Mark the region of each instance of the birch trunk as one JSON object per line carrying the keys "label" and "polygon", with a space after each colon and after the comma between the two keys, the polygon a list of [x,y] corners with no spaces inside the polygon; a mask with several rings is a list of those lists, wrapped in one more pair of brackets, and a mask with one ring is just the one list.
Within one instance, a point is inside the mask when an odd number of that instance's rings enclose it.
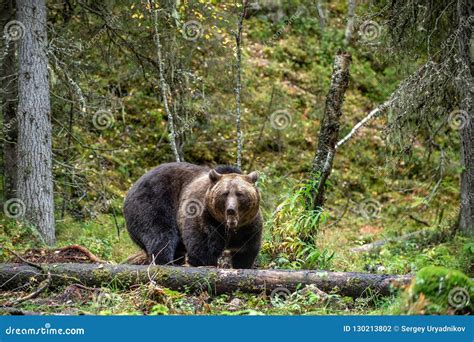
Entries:
{"label": "birch trunk", "polygon": [[349,45],[352,41],[353,38],[355,14],[355,9],[356,5],[355,0],[348,0],[348,9],[347,24],[345,34],[345,39],[344,41],[345,45]]}
{"label": "birch trunk", "polygon": [[316,0],[316,7],[318,12],[318,16],[320,25],[321,32],[325,30],[326,22],[326,17],[324,9],[322,4],[322,0],[318,0],[317,2]]}
{"label": "birch trunk", "polygon": [[55,241],[54,209],[53,194],[51,133],[50,110],[50,102],[48,76],[47,42],[46,9],[45,0],[17,0],[18,19],[24,27],[24,36],[19,41],[18,118],[18,196],[24,206],[26,220],[36,227],[46,244],[53,245]]}
{"label": "birch trunk", "polygon": [[239,169],[241,168],[242,158],[242,150],[243,148],[242,143],[241,120],[241,101],[242,91],[241,68],[241,46],[242,40],[243,22],[246,15],[248,0],[242,0],[242,11],[238,21],[238,24],[236,36],[236,86],[235,90],[236,100],[236,122],[237,144],[237,160],[236,164]]}
{"label": "birch trunk", "polygon": [[169,107],[168,96],[168,92],[169,88],[164,76],[164,63],[162,58],[162,54],[161,45],[158,27],[158,14],[157,10],[154,10],[154,18],[155,40],[156,47],[157,53],[157,59],[160,85],[165,112],[168,118],[168,124],[170,132],[169,137],[170,141],[170,145],[175,158],[176,162],[180,162],[182,161],[178,151],[176,139],[177,135],[175,129],[174,118],[172,113]]}

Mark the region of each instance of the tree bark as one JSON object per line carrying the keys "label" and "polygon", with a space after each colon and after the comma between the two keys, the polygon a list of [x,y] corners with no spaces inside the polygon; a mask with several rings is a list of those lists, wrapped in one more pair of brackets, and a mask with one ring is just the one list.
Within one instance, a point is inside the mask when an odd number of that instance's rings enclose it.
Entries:
{"label": "tree bark", "polygon": [[236,166],[241,170],[242,156],[242,148],[243,150],[242,142],[241,119],[242,87],[241,72],[242,74],[241,65],[241,46],[242,42],[243,22],[247,12],[248,0],[242,0],[242,11],[239,18],[237,25],[237,32],[235,36],[236,42],[236,86],[235,90],[236,102],[236,123],[237,145],[237,157]]}
{"label": "tree bark", "polygon": [[320,29],[324,32],[326,24],[326,17],[324,9],[322,5],[322,0],[317,0],[316,3],[316,7],[318,12],[318,16],[320,25]]}
{"label": "tree bark", "polygon": [[170,132],[169,137],[170,141],[170,145],[175,158],[176,162],[180,162],[182,161],[179,153],[176,140],[177,140],[177,136],[175,128],[174,118],[172,113],[169,107],[168,95],[169,87],[165,80],[164,73],[164,64],[162,56],[161,44],[160,39],[158,28],[158,12],[155,8],[153,11],[154,19],[154,35],[157,53],[157,62],[158,66],[159,78],[160,85],[165,112],[168,118],[168,124]]}
{"label": "tree bark", "polygon": [[470,9],[471,5],[469,0],[459,0],[457,6],[459,22],[458,51],[459,64],[458,77],[458,89],[460,100],[460,109],[462,117],[462,121],[460,127],[461,149],[461,163],[462,167],[461,182],[461,208],[459,222],[459,227],[462,234],[468,236],[474,236],[474,118],[473,110],[474,88],[474,58],[471,43],[473,40],[472,20],[469,20],[470,16],[474,15]]}
{"label": "tree bark", "polygon": [[23,202],[26,220],[36,227],[47,245],[53,245],[55,241],[54,209],[53,194],[50,103],[48,76],[46,9],[45,0],[17,0],[18,19],[24,27],[24,36],[19,41],[18,121],[18,197]]}
{"label": "tree bark", "polygon": [[[3,117],[3,164],[4,186],[4,200],[16,198],[17,180],[17,119],[16,115],[17,95],[17,89],[16,58],[15,53],[16,43],[7,37],[6,40],[7,47],[4,53],[3,59],[0,72],[0,76],[2,78],[2,92],[1,105]],[[4,32],[5,25],[9,22],[15,19],[14,8],[14,0],[2,0],[0,9],[1,13],[1,32]]]}
{"label": "tree bark", "polygon": [[351,44],[353,38],[355,15],[355,10],[356,4],[355,0],[348,0],[348,12],[346,29],[345,34],[344,44],[347,45]]}
{"label": "tree bark", "polygon": [[332,78],[330,88],[326,100],[325,110],[321,125],[317,150],[313,163],[311,174],[311,180],[318,180],[317,188],[312,190],[312,208],[315,209],[322,207],[325,199],[325,183],[331,172],[333,160],[339,135],[340,118],[342,114],[342,107],[344,99],[344,95],[348,87],[350,74],[349,69],[351,61],[351,54],[341,51],[337,53],[334,63]]}
{"label": "tree bark", "polygon": [[229,293],[237,290],[249,293],[270,293],[276,289],[283,288],[294,291],[301,286],[314,285],[319,289],[328,293],[335,291],[343,296],[360,297],[367,293],[383,295],[389,295],[395,287],[408,284],[413,277],[409,275],[384,275],[364,273],[345,272],[332,272],[312,270],[297,271],[291,270],[276,270],[226,269],[199,267],[184,267],[160,266],[76,264],[69,263],[65,264],[42,264],[44,274],[33,266],[18,264],[0,264],[0,289],[4,291],[15,289],[29,283],[33,276],[37,282],[45,281],[47,271],[51,272],[52,278],[50,286],[55,287],[78,283],[90,287],[114,285],[125,290],[132,285],[149,283],[152,279],[158,284],[176,290],[208,291],[214,294]]}

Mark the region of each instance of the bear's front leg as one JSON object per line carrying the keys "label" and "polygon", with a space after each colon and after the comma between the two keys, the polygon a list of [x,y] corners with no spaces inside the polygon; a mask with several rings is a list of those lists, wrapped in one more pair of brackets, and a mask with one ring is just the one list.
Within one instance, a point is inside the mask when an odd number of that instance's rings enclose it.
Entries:
{"label": "bear's front leg", "polygon": [[259,251],[259,250],[258,246],[257,248],[246,248],[236,251],[232,253],[232,267],[236,269],[251,269],[257,256]]}
{"label": "bear's front leg", "polygon": [[187,253],[187,261],[192,266],[217,266],[218,259],[222,254],[224,250],[225,244],[224,240],[215,231],[214,235],[212,232],[208,234],[194,230],[195,231],[188,231],[188,234],[183,234],[183,240],[185,244]]}
{"label": "bear's front leg", "polygon": [[261,244],[262,232],[260,221],[258,221],[249,226],[241,227],[239,232],[233,236],[228,246],[231,251],[232,259],[232,267],[236,269],[251,269],[259,252]]}

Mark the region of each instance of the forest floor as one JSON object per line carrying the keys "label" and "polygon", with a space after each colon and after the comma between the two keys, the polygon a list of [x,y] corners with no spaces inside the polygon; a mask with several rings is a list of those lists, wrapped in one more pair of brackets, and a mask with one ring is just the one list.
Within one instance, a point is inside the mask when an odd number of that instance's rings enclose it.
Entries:
{"label": "forest floor", "polygon": [[[47,289],[35,298],[14,305],[15,311],[27,314],[85,314],[114,315],[118,314],[137,315],[195,315],[324,315],[395,314],[406,313],[419,314],[425,313],[425,306],[407,305],[406,294],[407,290],[394,291],[392,296],[382,297],[369,293],[360,298],[341,297],[336,292],[326,294],[306,288],[301,288],[287,297],[272,297],[263,293],[259,295],[243,293],[238,291],[230,294],[212,295],[205,291],[201,293],[180,292],[155,285],[138,285],[127,290],[120,290],[112,286],[100,288],[89,288],[76,284],[52,290]],[[370,253],[350,252],[339,235],[329,230],[320,236],[334,254],[331,269],[336,270],[402,274],[411,273],[426,266],[443,265],[451,268],[455,265],[473,276],[472,258],[474,243],[458,236],[453,238],[443,234],[423,235],[404,241],[386,243],[380,250]],[[66,262],[92,262],[97,260],[73,248],[50,250],[40,248],[21,251],[22,257],[31,262],[43,263]],[[114,243],[107,252],[107,255],[93,244],[88,244],[100,258],[113,257],[107,262],[120,262],[138,250],[130,242],[126,233],[114,238]],[[362,227],[358,231],[347,230],[344,236],[350,241],[361,241],[361,229],[365,236],[364,241],[368,240],[366,234],[371,234],[371,240],[383,237],[383,232]],[[4,304],[27,295],[35,290],[35,286],[24,291],[0,292],[0,303]],[[22,262],[9,249],[2,249],[2,261]],[[23,249],[17,247],[15,252],[19,252]],[[268,264],[259,266],[268,269]],[[101,241],[101,237],[97,237],[97,242]]]}

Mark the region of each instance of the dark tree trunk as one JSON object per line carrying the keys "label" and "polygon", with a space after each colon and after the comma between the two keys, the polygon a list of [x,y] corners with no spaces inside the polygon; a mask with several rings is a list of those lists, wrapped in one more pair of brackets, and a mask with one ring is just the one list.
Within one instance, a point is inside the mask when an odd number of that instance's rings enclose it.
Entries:
{"label": "dark tree trunk", "polygon": [[25,209],[25,217],[40,233],[46,244],[51,245],[55,244],[54,210],[53,193],[50,103],[48,75],[46,9],[45,0],[17,0],[18,19],[24,27],[24,37],[19,40],[18,118],[18,197],[23,202]]}
{"label": "dark tree trunk", "polygon": [[[80,283],[87,286],[96,287],[112,285],[126,289],[133,285],[149,283],[152,279],[158,284],[172,289],[181,290],[208,291],[213,294],[230,293],[237,290],[249,293],[270,293],[274,290],[285,289],[292,291],[307,285],[314,285],[319,289],[328,293],[335,291],[343,296],[360,297],[367,293],[383,295],[389,295],[394,287],[408,284],[413,277],[409,275],[403,275],[399,276],[349,272],[332,272],[312,270],[304,270],[298,271],[282,270],[223,269],[198,267],[146,266],[136,265],[80,264],[69,263],[65,264],[42,264],[43,269],[50,270],[52,277],[51,287]],[[32,276],[38,283],[46,279],[46,274],[42,273],[36,268],[28,265],[12,264],[0,264],[0,290],[7,290],[19,288],[30,283]]]}
{"label": "dark tree trunk", "polygon": [[[17,95],[17,73],[16,75],[17,66],[15,52],[16,42],[5,36],[5,41],[8,46],[0,68],[0,76],[2,79],[2,92],[1,105],[3,117],[3,153],[4,197],[5,200],[16,198],[17,180],[17,153],[16,149],[17,143],[17,119],[16,115]],[[1,23],[1,32],[5,32],[5,25],[15,19],[14,6],[14,0],[2,0],[0,11]]]}
{"label": "dark tree trunk", "polygon": [[349,79],[350,75],[349,68],[351,61],[351,55],[345,52],[340,51],[336,56],[334,62],[332,78],[330,88],[326,100],[325,110],[321,125],[317,150],[313,163],[311,174],[311,180],[318,180],[317,188],[312,190],[312,208],[315,209],[322,207],[325,199],[325,183],[331,172],[335,149],[339,136],[340,118],[342,114],[342,107],[345,93],[349,85]]}
{"label": "dark tree trunk", "polygon": [[460,127],[461,149],[461,162],[463,169],[461,176],[461,206],[459,223],[462,234],[469,236],[474,236],[474,121],[473,117],[474,81],[474,58],[471,43],[474,39],[471,25],[472,21],[468,18],[474,15],[473,7],[471,1],[467,0],[458,0],[458,7],[459,26],[458,47],[459,68],[458,77],[458,89],[460,101],[460,107],[462,118],[462,123]]}

